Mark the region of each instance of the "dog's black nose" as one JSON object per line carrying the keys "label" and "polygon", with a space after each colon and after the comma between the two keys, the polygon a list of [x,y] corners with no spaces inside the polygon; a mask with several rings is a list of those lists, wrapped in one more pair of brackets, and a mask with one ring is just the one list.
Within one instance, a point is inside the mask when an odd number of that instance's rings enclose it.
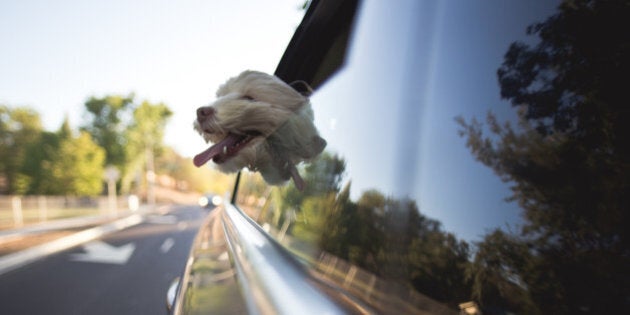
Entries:
{"label": "dog's black nose", "polygon": [[213,107],[207,106],[205,107],[201,107],[197,109],[197,120],[200,122],[202,122],[209,118],[213,116],[215,112],[215,110]]}

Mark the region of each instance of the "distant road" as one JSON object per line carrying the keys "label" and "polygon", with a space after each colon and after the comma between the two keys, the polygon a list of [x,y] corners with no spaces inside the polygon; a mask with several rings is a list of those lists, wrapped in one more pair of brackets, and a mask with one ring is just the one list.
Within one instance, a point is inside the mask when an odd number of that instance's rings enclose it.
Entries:
{"label": "distant road", "polygon": [[196,206],[173,206],[172,211],[164,215],[154,214],[146,215],[143,223],[108,235],[102,238],[53,255],[41,260],[0,276],[0,314],[166,314],[165,298],[170,281],[181,274],[185,266],[192,242],[207,212]]}

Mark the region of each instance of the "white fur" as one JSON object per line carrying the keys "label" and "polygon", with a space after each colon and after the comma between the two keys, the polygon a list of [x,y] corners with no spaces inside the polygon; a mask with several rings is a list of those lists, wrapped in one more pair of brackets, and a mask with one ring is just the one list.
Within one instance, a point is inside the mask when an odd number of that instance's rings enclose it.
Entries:
{"label": "white fur", "polygon": [[245,71],[238,76],[230,79],[217,90],[217,99],[210,105],[199,109],[213,109],[212,119],[197,118],[194,123],[194,127],[204,138],[207,142],[217,143],[224,139],[228,133],[240,134],[255,131],[260,135],[250,142],[233,157],[217,165],[218,169],[227,173],[236,172],[245,167],[260,172],[265,180],[271,184],[280,184],[292,177],[299,189],[303,184],[294,166],[299,163],[316,157],[326,147],[326,141],[322,139],[313,123],[313,112],[308,97],[302,95],[278,78],[261,72]]}

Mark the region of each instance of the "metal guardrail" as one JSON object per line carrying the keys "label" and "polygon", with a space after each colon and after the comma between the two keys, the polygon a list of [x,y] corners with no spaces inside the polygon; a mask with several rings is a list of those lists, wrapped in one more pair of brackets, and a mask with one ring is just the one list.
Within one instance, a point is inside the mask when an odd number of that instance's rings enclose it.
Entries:
{"label": "metal guardrail", "polygon": [[278,244],[267,236],[263,230],[240,210],[231,204],[225,204],[225,210],[222,215],[223,224],[226,237],[243,294],[248,302],[248,311],[252,314],[345,314],[349,311],[329,296],[323,293],[303,267]]}

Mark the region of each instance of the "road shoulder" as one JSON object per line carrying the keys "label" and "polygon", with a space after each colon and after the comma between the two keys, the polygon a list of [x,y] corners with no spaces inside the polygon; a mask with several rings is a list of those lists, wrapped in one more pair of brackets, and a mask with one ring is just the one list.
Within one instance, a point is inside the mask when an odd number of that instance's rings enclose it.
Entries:
{"label": "road shoulder", "polygon": [[133,214],[131,215],[108,223],[65,236],[56,239],[21,251],[16,252],[0,257],[0,275],[29,264],[50,255],[101,237],[109,233],[127,228],[138,224],[143,221],[143,216],[139,214]]}

